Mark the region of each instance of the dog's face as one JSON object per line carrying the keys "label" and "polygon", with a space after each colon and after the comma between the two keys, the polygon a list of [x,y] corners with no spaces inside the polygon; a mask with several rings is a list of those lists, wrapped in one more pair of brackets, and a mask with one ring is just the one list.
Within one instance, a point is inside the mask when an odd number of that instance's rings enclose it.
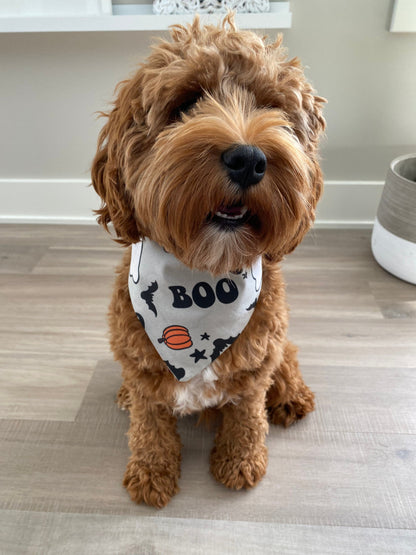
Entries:
{"label": "dog's face", "polygon": [[298,60],[287,61],[279,42],[268,45],[254,33],[237,31],[231,18],[227,16],[222,27],[200,27],[197,21],[189,28],[173,27],[171,42],[161,42],[131,80],[121,83],[115,105],[100,135],[98,151],[92,169],[93,185],[104,201],[97,220],[106,226],[111,220],[119,237],[126,244],[136,242],[143,236],[150,237],[189,266],[216,274],[230,271],[250,265],[261,253],[275,261],[295,248],[313,222],[315,206],[321,192],[322,178],[316,155],[318,138],[325,126],[321,111],[322,98],[314,96],[312,87],[307,83]]}

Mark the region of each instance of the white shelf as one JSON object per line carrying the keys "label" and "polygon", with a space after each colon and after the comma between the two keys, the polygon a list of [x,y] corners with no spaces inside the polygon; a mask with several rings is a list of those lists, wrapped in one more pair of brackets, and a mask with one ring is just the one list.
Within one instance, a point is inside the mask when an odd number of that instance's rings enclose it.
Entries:
{"label": "white shelf", "polygon": [[[177,23],[187,23],[193,20],[194,15],[156,15],[152,13],[152,7],[149,3],[145,5],[119,5],[112,7],[117,14],[100,16],[60,17],[0,17],[0,33],[45,32],[80,32],[103,31],[147,31],[166,30],[171,25]],[[236,23],[240,28],[269,29],[275,28],[282,29],[291,27],[290,1],[270,2],[270,12],[264,13],[236,14]],[[217,23],[225,14],[211,15],[201,14],[201,20],[205,23]],[[126,9],[133,9],[135,13],[125,14]]]}

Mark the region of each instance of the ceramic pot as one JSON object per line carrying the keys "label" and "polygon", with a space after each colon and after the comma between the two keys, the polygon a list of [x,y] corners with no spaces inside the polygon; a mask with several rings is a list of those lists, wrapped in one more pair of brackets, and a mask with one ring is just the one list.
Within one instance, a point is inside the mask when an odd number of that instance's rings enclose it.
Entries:
{"label": "ceramic pot", "polygon": [[416,284],[416,153],[399,157],[393,160],[388,171],[372,234],[372,252],[377,262],[390,273],[410,283]]}

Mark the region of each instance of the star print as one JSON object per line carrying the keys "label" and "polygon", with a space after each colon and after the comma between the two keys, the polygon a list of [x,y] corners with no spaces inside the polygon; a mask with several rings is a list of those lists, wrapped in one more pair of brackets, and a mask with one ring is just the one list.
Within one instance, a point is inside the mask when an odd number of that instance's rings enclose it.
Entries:
{"label": "star print", "polygon": [[196,363],[201,359],[207,359],[207,357],[205,355],[205,350],[200,351],[197,349],[195,349],[194,353],[193,353],[189,356],[192,357],[196,360],[193,361]]}
{"label": "star print", "polygon": [[242,275],[243,280],[244,279],[247,279],[247,272],[244,272]]}
{"label": "star print", "polygon": [[209,336],[206,332],[203,334],[201,334],[201,340],[209,340],[210,338],[210,334]]}

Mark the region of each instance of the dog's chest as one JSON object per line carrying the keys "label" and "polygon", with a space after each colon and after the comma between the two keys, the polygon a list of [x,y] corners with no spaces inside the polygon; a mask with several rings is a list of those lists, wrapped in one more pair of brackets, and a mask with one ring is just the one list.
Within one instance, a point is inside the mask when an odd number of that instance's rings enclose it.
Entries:
{"label": "dog's chest", "polygon": [[217,375],[210,364],[204,370],[187,382],[177,382],[174,393],[174,401],[173,410],[175,414],[184,415],[211,407],[214,407],[230,401],[236,401],[229,393],[217,387]]}

